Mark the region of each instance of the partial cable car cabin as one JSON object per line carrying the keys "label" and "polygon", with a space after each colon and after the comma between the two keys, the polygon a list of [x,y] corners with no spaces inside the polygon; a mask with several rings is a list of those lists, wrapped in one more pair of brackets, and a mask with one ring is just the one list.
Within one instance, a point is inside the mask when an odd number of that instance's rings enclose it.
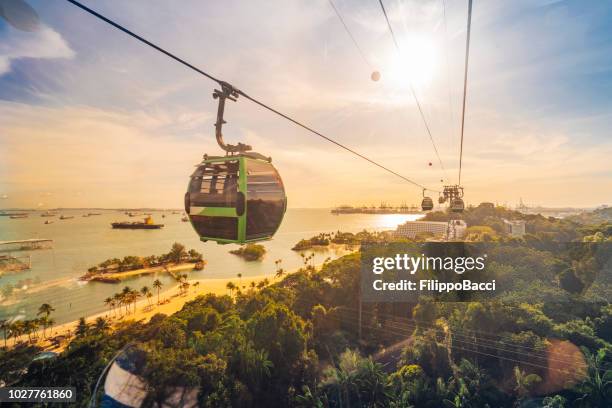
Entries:
{"label": "partial cable car cabin", "polygon": [[464,202],[461,198],[457,197],[452,200],[450,204],[450,209],[452,212],[459,213],[463,212],[465,207]]}
{"label": "partial cable car cabin", "polygon": [[287,203],[284,186],[279,174],[268,158],[254,152],[246,153],[236,155],[217,157],[209,157],[205,156],[192,175],[185,198],[185,210],[193,227],[202,241],[215,241],[219,243],[236,243],[240,244],[270,239],[279,227],[285,214]]}
{"label": "partial cable car cabin", "polygon": [[428,211],[432,210],[434,206],[433,201],[431,198],[432,197],[425,196],[427,197],[423,197],[421,205],[421,207],[423,211]]}

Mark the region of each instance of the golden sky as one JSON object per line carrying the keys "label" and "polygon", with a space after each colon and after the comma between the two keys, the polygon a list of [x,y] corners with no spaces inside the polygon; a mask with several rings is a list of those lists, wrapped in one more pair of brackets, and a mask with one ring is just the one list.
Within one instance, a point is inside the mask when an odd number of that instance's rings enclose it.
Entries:
{"label": "golden sky", "polygon": [[[456,183],[465,34],[466,1],[447,1],[446,21],[443,17],[442,2],[389,1],[388,9],[403,53],[398,57],[376,1],[335,1],[369,62],[364,62],[327,1],[275,1],[256,5],[252,2],[184,2],[179,10],[172,1],[88,2],[96,9],[249,93],[420,183],[438,189],[441,177]],[[37,33],[20,32],[0,22],[0,207],[180,207],[189,175],[204,153],[220,154],[214,140],[215,101],[210,97],[214,84],[68,5],[32,1],[44,24]],[[586,7],[560,1],[475,2],[466,125],[463,179],[468,204],[486,201],[514,204],[522,197],[527,203],[554,206],[593,206],[608,203],[612,194],[612,143],[609,137],[612,73],[610,7],[599,4]],[[340,204],[417,203],[422,195],[419,189],[351,155],[242,99],[226,106],[226,140],[250,143],[256,150],[272,157],[285,182],[290,207],[327,207]],[[413,82],[447,172],[441,170],[409,89]],[[369,80],[372,65],[382,73],[379,83]]]}

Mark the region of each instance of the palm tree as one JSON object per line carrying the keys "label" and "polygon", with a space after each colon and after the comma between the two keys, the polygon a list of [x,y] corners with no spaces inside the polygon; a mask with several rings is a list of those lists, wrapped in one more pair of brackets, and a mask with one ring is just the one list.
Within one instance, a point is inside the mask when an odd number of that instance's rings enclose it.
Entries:
{"label": "palm tree", "polygon": [[24,322],[20,320],[11,323],[10,327],[11,335],[14,339],[14,345],[16,345],[18,338],[23,334],[24,330]]}
{"label": "palm tree", "polygon": [[143,286],[141,289],[141,294],[146,297],[147,297],[147,300],[149,300],[149,296],[148,295],[150,292],[150,290],[148,286]]}
{"label": "palm tree", "polygon": [[150,300],[152,296],[153,298],[153,295],[151,291],[150,291],[146,294],[147,300],[149,305],[151,305],[151,301]]}
{"label": "palm tree", "polygon": [[0,330],[4,331],[3,332],[4,344],[4,348],[8,347],[7,346],[7,335],[9,332],[10,328],[10,324],[7,319],[4,319],[0,320]]}
{"label": "palm tree", "polygon": [[231,281],[226,284],[226,288],[230,291],[230,295],[231,297],[233,293],[234,292],[232,291],[236,289],[236,285],[232,282]]}
{"label": "palm tree", "polygon": [[47,303],[45,303],[41,305],[38,310],[37,315],[38,316],[43,314],[48,317],[55,309],[49,304]]}
{"label": "palm tree", "polygon": [[51,320],[46,316],[42,316],[38,321],[41,326],[42,324],[43,330],[43,339],[47,338],[46,337],[46,328],[47,328],[49,324],[49,320]]}
{"label": "palm tree", "polygon": [[242,273],[238,273],[237,276],[239,279],[239,286],[242,287]]}
{"label": "palm tree", "polygon": [[121,294],[124,305],[126,305],[126,315],[129,311],[129,306],[131,303],[131,296],[132,290],[129,286],[125,286],[122,291]]}
{"label": "palm tree", "polygon": [[197,292],[197,287],[199,287],[200,283],[201,282],[197,281],[193,283],[194,291],[195,292]]}
{"label": "palm tree", "polygon": [[587,349],[583,347],[582,350],[586,358],[587,365],[586,376],[583,382],[579,384],[574,388],[583,395],[575,401],[586,406],[605,406],[607,400],[609,402],[612,397],[612,370],[604,370],[604,360],[606,357],[606,351],[602,347],[597,353],[592,353]]}
{"label": "palm tree", "polygon": [[28,335],[28,339],[31,344],[32,341],[32,336],[31,338],[32,332],[36,331],[38,327],[38,324],[36,320],[26,320],[24,323],[24,330],[27,335]]}
{"label": "palm tree", "polygon": [[189,282],[186,281],[181,284],[181,285],[184,294],[187,294],[188,290],[191,285]]}
{"label": "palm tree", "polygon": [[123,303],[122,293],[115,293],[113,296],[113,301],[114,299],[116,306],[118,307],[120,314],[121,312],[121,307]]}
{"label": "palm tree", "polygon": [[283,276],[285,272],[283,268],[278,268],[280,269],[277,269],[275,276],[275,278],[279,278],[279,279]]}
{"label": "palm tree", "polygon": [[136,313],[136,308],[138,299],[142,296],[140,292],[136,290],[132,290],[130,294],[130,299],[134,306],[134,313]]}
{"label": "palm tree", "polygon": [[52,318],[47,318],[45,319],[46,323],[46,327],[51,329],[51,333],[52,333],[52,329],[53,325],[57,322]]}
{"label": "palm tree", "polygon": [[157,303],[159,306],[159,301],[160,289],[161,289],[163,285],[161,281],[158,279],[156,279],[153,283],[153,287],[157,290],[157,294],[158,300],[157,298]]}
{"label": "palm tree", "polygon": [[96,331],[101,333],[107,331],[110,327],[107,321],[107,320],[102,317],[98,317],[95,321],[94,326],[94,328]]}
{"label": "palm tree", "polygon": [[76,336],[82,336],[86,335],[89,330],[89,326],[86,321],[84,317],[80,317],[78,321],[77,328],[76,326],[75,332]]}
{"label": "palm tree", "polygon": [[107,297],[104,301],[105,305],[109,307],[109,314],[110,314],[112,309],[113,299],[111,297]]}

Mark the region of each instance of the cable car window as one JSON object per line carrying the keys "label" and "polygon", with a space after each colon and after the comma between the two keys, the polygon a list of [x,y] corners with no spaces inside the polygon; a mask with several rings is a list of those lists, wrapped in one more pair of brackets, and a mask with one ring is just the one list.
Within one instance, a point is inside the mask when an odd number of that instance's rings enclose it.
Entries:
{"label": "cable car window", "polygon": [[238,240],[238,218],[234,217],[207,216],[193,215],[191,217],[193,227],[200,236],[206,238],[206,237],[233,240]]}
{"label": "cable car window", "polygon": [[193,173],[189,189],[191,206],[198,207],[234,207],[236,203],[238,189],[239,167],[238,161],[232,161],[228,162],[211,163],[201,166]]}
{"label": "cable car window", "polygon": [[284,215],[286,204],[286,199],[282,182],[279,175],[271,164],[265,162],[253,160],[247,160],[247,213],[246,238],[250,240],[272,235],[278,227]]}

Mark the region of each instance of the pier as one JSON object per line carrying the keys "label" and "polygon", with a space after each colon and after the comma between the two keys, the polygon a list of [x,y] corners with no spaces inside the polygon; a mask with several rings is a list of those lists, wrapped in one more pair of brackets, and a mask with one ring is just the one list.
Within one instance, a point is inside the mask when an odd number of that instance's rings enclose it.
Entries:
{"label": "pier", "polygon": [[0,241],[0,251],[7,252],[5,251],[27,250],[44,249],[48,249],[52,248],[53,244],[53,239],[40,239],[34,238],[36,239],[14,240]]}

